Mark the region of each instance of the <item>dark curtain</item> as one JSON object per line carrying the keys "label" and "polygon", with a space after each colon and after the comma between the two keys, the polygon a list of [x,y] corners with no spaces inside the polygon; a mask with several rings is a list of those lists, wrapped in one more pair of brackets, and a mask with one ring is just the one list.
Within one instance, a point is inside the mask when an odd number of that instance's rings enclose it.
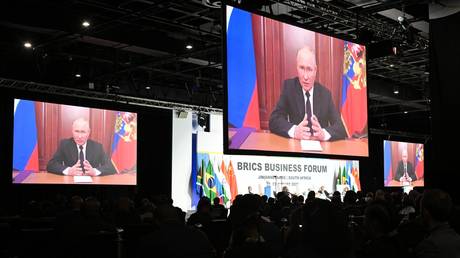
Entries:
{"label": "dark curtain", "polygon": [[425,174],[427,187],[433,187],[442,188],[448,191],[456,197],[460,197],[458,189],[458,183],[459,153],[460,139],[458,135],[458,124],[460,123],[459,106],[460,85],[458,76],[460,69],[460,32],[458,26],[460,23],[460,12],[444,18],[430,21],[430,84],[432,100],[432,125],[433,149],[427,149],[428,164],[429,168]]}

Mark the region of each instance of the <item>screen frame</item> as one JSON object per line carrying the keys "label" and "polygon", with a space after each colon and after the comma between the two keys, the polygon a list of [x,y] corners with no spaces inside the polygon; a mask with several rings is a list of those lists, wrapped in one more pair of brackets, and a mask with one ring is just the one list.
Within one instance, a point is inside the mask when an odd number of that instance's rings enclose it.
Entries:
{"label": "screen frame", "polygon": [[[368,45],[361,41],[344,36],[333,35],[332,33],[320,31],[307,25],[301,25],[294,22],[283,19],[274,15],[262,12],[258,10],[248,10],[247,8],[233,4],[226,3],[222,5],[222,17],[223,21],[222,38],[222,44],[223,48],[222,55],[223,75],[222,73],[224,96],[223,119],[223,127],[224,133],[223,137],[224,149],[224,154],[233,155],[270,155],[283,156],[320,158],[358,160],[370,158],[370,146],[371,139],[369,127],[369,99],[368,74]],[[237,149],[229,149],[228,118],[228,80],[227,76],[228,72],[227,61],[227,30],[226,26],[227,16],[227,6],[235,8],[266,18],[300,28],[341,40],[345,40],[353,43],[362,45],[366,47],[366,103],[368,139],[367,148],[367,156],[359,156],[344,154],[324,154],[308,152],[293,152],[279,151],[259,150]]]}

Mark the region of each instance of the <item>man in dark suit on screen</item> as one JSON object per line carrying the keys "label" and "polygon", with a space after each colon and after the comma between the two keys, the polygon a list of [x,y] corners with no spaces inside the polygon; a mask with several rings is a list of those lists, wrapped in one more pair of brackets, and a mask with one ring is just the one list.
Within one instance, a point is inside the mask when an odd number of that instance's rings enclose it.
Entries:
{"label": "man in dark suit on screen", "polygon": [[72,130],[73,138],[61,140],[57,150],[53,156],[49,161],[47,165],[47,171],[53,173],[60,175],[68,175],[77,176],[79,175],[100,176],[113,174],[117,172],[105,153],[101,144],[89,139],[90,129],[88,121],[82,118],[79,118],[72,123]]}
{"label": "man in dark suit on screen", "polygon": [[413,164],[412,163],[408,161],[408,154],[406,149],[403,149],[401,155],[402,160],[398,162],[398,166],[395,174],[394,179],[395,180],[402,182],[409,182],[417,180]]}
{"label": "man in dark suit on screen", "polygon": [[280,98],[270,117],[269,126],[271,132],[284,137],[307,140],[332,141],[346,138],[347,134],[338,112],[333,102],[330,91],[325,87],[315,81],[317,69],[315,54],[309,47],[304,47],[299,50],[297,54],[297,77],[284,81]]}

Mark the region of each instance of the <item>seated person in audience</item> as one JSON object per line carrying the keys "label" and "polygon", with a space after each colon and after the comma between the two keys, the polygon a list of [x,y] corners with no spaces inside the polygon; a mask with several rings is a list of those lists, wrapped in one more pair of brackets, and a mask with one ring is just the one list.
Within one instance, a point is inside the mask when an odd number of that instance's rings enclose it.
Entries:
{"label": "seated person in audience", "polygon": [[378,258],[393,257],[405,257],[401,256],[403,252],[390,232],[394,231],[394,225],[392,225],[392,219],[390,211],[385,205],[386,202],[378,201],[373,203],[372,203],[365,209],[364,216],[363,231],[365,240],[361,247],[357,249],[356,257],[361,258],[374,257]]}
{"label": "seated person in audience", "polygon": [[[187,257],[212,258],[216,258],[216,253],[208,237],[200,230],[194,227],[186,226],[183,221],[179,211],[174,207],[166,205],[162,205],[155,209],[154,216],[159,228],[141,238],[137,252],[137,256],[132,257],[145,258],[153,257],[158,258]],[[126,256],[131,258],[131,255]]]}
{"label": "seated person in audience", "polygon": [[253,194],[252,189],[252,187],[250,186],[248,186],[248,192],[249,194]]}
{"label": "seated person in audience", "polygon": [[198,228],[202,228],[206,232],[210,225],[212,220],[211,215],[211,203],[209,198],[207,197],[201,197],[197,205],[197,209],[195,213],[194,213],[189,217],[187,221],[187,225],[192,226],[194,226]]}
{"label": "seated person in audience", "polygon": [[324,186],[321,186],[319,190],[318,189],[319,198],[324,199],[328,199],[329,197],[329,192],[326,191]]}
{"label": "seated person in audience", "polygon": [[318,198],[305,205],[300,215],[302,219],[302,224],[301,237],[298,245],[289,247],[284,257],[293,258],[303,257],[326,258],[333,257],[352,258],[352,247],[351,238],[348,230],[346,218],[343,213],[334,207],[330,201],[319,199]]}
{"label": "seated person in audience", "polygon": [[219,197],[215,197],[213,200],[213,204],[211,207],[211,212],[210,212],[212,220],[213,219],[225,219],[227,216],[227,210],[224,205],[220,204],[220,199]]}
{"label": "seated person in audience", "polygon": [[313,191],[309,191],[307,195],[307,197],[305,201],[305,203],[310,203],[314,201],[316,197],[316,193]]}
{"label": "seated person in audience", "polygon": [[260,209],[262,201],[260,195],[248,194],[242,196],[237,203],[233,205],[229,217],[232,227],[232,232],[228,247],[223,258],[259,257],[270,258],[277,258],[281,254],[283,238],[279,229],[272,223],[261,218]]}
{"label": "seated person in audience", "polygon": [[427,189],[424,193],[421,202],[421,212],[423,223],[427,228],[429,233],[428,237],[421,242],[414,250],[415,257],[420,258],[435,258],[460,257],[460,236],[451,227],[448,222],[452,212],[453,204],[449,194],[439,189]]}
{"label": "seated person in audience", "polygon": [[90,131],[89,122],[83,118],[79,118],[74,121],[72,125],[72,138],[61,140],[58,149],[49,161],[47,165],[47,171],[59,175],[68,175],[77,176],[81,175],[96,176],[115,174],[117,172],[104,151],[102,144],[89,139]]}

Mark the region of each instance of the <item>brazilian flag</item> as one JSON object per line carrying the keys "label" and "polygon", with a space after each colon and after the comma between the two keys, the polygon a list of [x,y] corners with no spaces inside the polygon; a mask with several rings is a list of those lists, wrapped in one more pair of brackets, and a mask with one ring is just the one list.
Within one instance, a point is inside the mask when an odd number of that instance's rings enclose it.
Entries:
{"label": "brazilian flag", "polygon": [[218,197],[216,186],[216,180],[214,172],[213,167],[210,161],[208,161],[208,162],[204,176],[203,187],[203,191],[204,195],[208,197],[211,201],[216,197]]}

